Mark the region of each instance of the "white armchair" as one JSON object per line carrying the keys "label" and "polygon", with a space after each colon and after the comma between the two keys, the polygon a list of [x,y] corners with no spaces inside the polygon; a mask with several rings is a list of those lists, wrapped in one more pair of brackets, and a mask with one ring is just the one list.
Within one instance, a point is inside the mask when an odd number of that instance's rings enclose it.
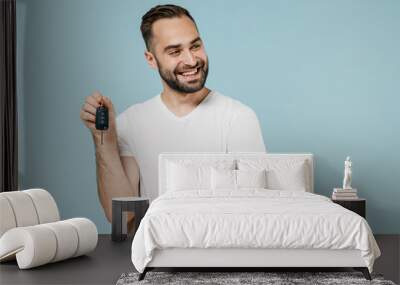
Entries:
{"label": "white armchair", "polygon": [[50,193],[43,189],[29,189],[29,190],[6,192],[0,193],[0,262],[16,259],[20,269],[26,269],[82,255],[94,250],[97,244],[98,236],[97,228],[93,222],[86,218],[76,218],[60,221],[60,217],[57,205]]}

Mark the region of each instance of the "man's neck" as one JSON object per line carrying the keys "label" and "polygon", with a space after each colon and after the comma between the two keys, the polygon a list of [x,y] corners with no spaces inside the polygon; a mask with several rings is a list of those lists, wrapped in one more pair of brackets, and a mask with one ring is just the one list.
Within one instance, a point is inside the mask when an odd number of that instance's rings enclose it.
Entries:
{"label": "man's neck", "polygon": [[164,88],[163,92],[161,94],[161,98],[163,102],[168,108],[172,112],[178,117],[186,115],[196,108],[207,96],[211,91],[211,90],[205,87],[200,90],[196,92],[192,93],[183,93],[177,92],[173,90],[168,90]]}

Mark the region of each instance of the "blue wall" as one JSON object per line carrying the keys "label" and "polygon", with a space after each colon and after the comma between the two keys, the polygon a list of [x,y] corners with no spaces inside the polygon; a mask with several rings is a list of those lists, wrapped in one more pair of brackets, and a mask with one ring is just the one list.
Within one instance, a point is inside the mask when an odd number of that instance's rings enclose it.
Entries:
{"label": "blue wall", "polygon": [[[343,174],[343,161],[348,154],[353,159],[353,186],[359,189],[360,196],[367,198],[367,219],[375,233],[400,234],[400,150],[399,120],[400,90],[400,1],[245,1],[209,1],[175,1],[189,9],[197,22],[210,59],[209,87],[229,96],[234,97],[251,106],[259,116],[267,148],[271,152],[313,152],[316,158],[315,192],[329,196],[333,188],[341,185]],[[162,89],[158,73],[148,67],[143,56],[144,46],[139,29],[141,17],[157,1],[17,0],[18,30],[18,88],[21,144],[20,171],[21,188],[43,187],[49,190],[57,201],[63,218],[86,216],[96,223],[100,233],[110,233],[110,226],[106,221],[97,197],[94,148],[89,132],[80,121],[79,112],[85,97],[96,89],[112,99],[118,113],[135,103],[145,100],[157,94]]]}

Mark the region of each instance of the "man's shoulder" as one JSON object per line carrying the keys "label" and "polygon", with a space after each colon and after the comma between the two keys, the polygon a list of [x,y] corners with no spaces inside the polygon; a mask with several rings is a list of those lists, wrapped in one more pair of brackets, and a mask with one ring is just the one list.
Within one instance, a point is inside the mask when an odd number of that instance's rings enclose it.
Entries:
{"label": "man's shoulder", "polygon": [[228,96],[225,95],[217,91],[215,91],[216,97],[215,95],[216,100],[215,101],[222,106],[228,110],[234,113],[249,112],[253,112],[253,110],[249,106],[235,98]]}

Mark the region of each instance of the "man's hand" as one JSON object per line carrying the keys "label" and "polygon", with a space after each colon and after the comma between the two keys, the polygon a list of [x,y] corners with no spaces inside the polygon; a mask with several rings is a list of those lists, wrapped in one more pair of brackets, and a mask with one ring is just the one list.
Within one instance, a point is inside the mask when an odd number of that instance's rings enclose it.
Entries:
{"label": "man's hand", "polygon": [[80,117],[85,125],[91,132],[96,145],[97,147],[101,139],[101,130],[97,130],[95,126],[95,120],[96,110],[98,106],[99,108],[101,102],[108,109],[109,121],[109,126],[108,130],[103,131],[103,138],[105,144],[116,144],[117,142],[115,114],[114,106],[109,98],[104,96],[100,92],[94,91],[91,95],[86,97],[84,104],[82,106],[80,113]]}

